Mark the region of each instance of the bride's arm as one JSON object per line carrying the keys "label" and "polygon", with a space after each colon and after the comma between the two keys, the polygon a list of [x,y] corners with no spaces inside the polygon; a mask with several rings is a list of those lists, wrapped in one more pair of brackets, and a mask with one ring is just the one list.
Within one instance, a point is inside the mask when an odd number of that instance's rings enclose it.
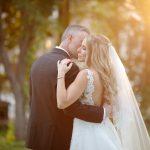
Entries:
{"label": "bride's arm", "polygon": [[[64,114],[72,118],[77,118],[85,121],[98,123],[102,122],[102,121],[106,116],[103,106],[95,106],[83,104],[78,100],[71,105],[64,109],[63,110]],[[70,84],[74,81],[79,72],[79,68],[73,63],[73,64],[70,70],[67,72],[65,80],[66,87],[68,88]]]}
{"label": "bride's arm", "polygon": [[79,72],[76,78],[66,90],[65,83],[65,74],[61,72],[58,71],[57,88],[57,107],[60,109],[64,109],[72,104],[79,99],[82,94],[83,93],[85,89],[87,84],[87,80],[86,75],[87,74],[85,70],[83,70]]}

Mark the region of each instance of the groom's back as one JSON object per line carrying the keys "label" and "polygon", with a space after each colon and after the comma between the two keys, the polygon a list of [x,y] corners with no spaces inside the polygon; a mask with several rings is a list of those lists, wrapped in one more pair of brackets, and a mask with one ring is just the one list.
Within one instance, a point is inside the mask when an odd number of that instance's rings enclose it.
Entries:
{"label": "groom's back", "polygon": [[[72,123],[73,119],[65,116],[62,110],[57,109],[56,97],[57,75],[57,60],[59,60],[63,59],[67,57],[67,54],[61,50],[55,49],[54,51],[43,56],[38,59],[32,66],[31,72],[30,75],[30,97],[31,111],[29,120],[28,133],[27,145],[29,148],[41,150],[56,149],[54,150],[60,149],[64,150],[69,149],[69,145],[71,136],[72,128]],[[70,84],[68,80],[68,85]]]}

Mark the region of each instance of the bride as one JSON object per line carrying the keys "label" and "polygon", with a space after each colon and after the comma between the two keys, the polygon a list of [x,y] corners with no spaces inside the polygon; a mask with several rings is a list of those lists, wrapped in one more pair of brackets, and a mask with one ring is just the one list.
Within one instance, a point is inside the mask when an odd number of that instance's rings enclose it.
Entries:
{"label": "bride", "polygon": [[103,104],[103,96],[105,99],[105,103],[111,104],[112,110],[112,121],[107,117],[100,123],[94,123],[88,122],[75,118],[74,120],[72,136],[70,150],[150,150],[150,141],[149,136],[139,109],[134,95],[127,76],[123,65],[114,48],[111,44],[108,38],[103,35],[98,36],[94,35],[90,35],[86,37],[82,43],[82,46],[78,50],[78,61],[84,61],[88,69],[84,69],[80,71],[73,83],[66,89],[65,86],[65,74],[69,71],[72,66],[71,60],[67,59],[62,60],[57,63],[58,70],[57,91],[57,102],[58,108],[63,109],[69,106],[77,100],[80,99],[81,102],[85,104],[99,106]]}

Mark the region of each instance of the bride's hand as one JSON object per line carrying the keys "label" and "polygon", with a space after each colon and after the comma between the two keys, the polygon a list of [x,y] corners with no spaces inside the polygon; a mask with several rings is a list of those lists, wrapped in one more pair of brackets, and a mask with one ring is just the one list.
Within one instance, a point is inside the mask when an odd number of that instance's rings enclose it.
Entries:
{"label": "bride's hand", "polygon": [[59,61],[61,60],[57,61],[58,77],[59,76],[64,76],[71,68],[73,63],[72,63],[70,59],[62,59],[64,60]]}

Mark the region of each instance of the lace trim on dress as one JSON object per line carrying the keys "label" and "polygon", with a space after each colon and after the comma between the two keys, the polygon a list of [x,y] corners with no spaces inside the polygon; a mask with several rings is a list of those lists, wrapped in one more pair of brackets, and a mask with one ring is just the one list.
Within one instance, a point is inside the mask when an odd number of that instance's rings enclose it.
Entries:
{"label": "lace trim on dress", "polygon": [[86,88],[84,93],[84,97],[81,101],[83,104],[94,105],[94,102],[92,97],[94,90],[94,81],[93,72],[88,69],[86,69],[87,71],[87,77],[88,81],[87,84],[87,88]]}

